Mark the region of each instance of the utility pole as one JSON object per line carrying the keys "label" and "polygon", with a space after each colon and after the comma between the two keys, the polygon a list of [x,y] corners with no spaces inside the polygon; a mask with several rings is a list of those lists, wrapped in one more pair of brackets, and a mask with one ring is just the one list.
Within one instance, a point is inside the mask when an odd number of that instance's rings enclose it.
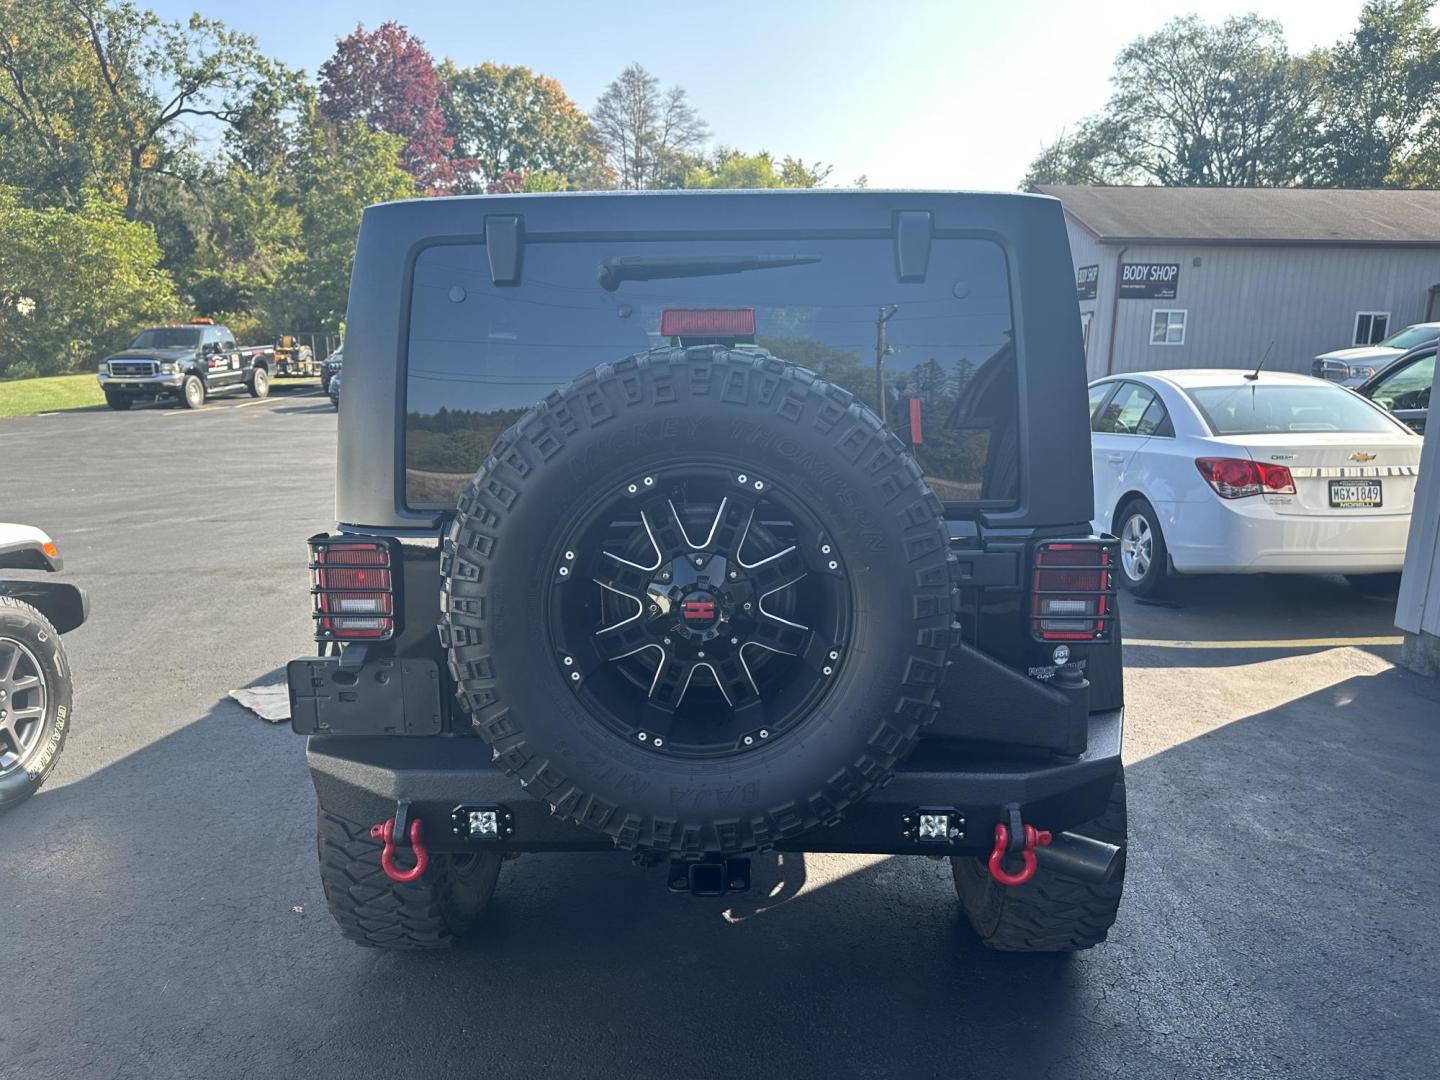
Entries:
{"label": "utility pole", "polygon": [[878,413],[882,422],[887,421],[887,407],[884,377],[884,357],[894,352],[894,348],[886,343],[886,324],[898,312],[898,305],[892,304],[880,307],[876,324],[876,381]]}

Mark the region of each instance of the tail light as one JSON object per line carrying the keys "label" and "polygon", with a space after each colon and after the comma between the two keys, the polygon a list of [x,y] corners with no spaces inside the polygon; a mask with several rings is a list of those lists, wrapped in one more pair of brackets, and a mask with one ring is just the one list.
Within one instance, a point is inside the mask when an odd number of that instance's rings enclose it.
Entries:
{"label": "tail light", "polygon": [[1031,632],[1036,639],[1044,641],[1098,641],[1111,639],[1116,605],[1113,577],[1114,553],[1113,541],[1089,540],[1043,542],[1034,548],[1031,588]]}
{"label": "tail light", "polygon": [[1260,494],[1296,494],[1291,471],[1285,466],[1256,462],[1249,459],[1215,458],[1199,458],[1195,463],[1201,475],[1219,496],[1226,499],[1235,499]]}
{"label": "tail light", "polygon": [[320,535],[310,539],[313,610],[317,641],[384,640],[395,636],[397,608],[392,542]]}

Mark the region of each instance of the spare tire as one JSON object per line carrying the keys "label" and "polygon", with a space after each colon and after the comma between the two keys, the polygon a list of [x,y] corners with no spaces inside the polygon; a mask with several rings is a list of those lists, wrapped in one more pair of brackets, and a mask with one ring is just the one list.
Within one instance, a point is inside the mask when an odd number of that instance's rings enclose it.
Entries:
{"label": "spare tire", "polygon": [[851,393],[758,349],[661,348],[592,370],[530,411],[499,439],[462,497],[442,553],[441,635],[461,702],[502,766],[557,815],[607,834],[620,847],[661,851],[731,853],[769,846],[827,822],[887,780],[933,715],[953,623],[952,564],[941,507],[905,446]]}

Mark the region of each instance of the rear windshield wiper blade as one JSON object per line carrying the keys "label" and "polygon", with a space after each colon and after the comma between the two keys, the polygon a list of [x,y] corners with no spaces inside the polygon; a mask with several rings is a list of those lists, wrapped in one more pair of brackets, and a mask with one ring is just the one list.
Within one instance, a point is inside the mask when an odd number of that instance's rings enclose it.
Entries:
{"label": "rear windshield wiper blade", "polygon": [[822,261],[818,255],[714,255],[706,256],[684,255],[680,256],[630,256],[610,258],[601,263],[598,275],[599,286],[613,293],[623,281],[711,276],[816,263]]}

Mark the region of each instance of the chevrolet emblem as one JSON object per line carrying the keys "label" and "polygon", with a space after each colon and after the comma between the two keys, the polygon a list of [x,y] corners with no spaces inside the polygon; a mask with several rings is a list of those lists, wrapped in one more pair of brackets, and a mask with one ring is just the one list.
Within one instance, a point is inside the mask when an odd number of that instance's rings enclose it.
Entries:
{"label": "chevrolet emblem", "polygon": [[1377,455],[1365,452],[1356,452],[1349,455],[1349,460],[1359,463],[1368,462],[1374,460]]}

